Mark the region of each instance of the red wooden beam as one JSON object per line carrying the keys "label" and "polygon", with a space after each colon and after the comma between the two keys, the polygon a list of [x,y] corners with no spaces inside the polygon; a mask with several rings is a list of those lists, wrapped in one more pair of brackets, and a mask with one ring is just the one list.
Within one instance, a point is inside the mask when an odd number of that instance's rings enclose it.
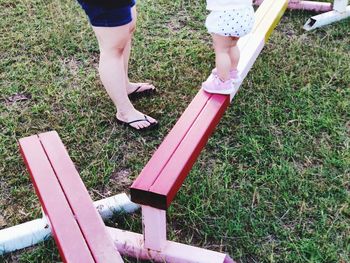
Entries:
{"label": "red wooden beam", "polygon": [[38,136],[41,142],[58,180],[73,212],[93,256],[96,262],[106,263],[119,262],[123,262],[123,261],[115,247],[112,239],[107,232],[104,222],[94,206],[91,198],[75,167],[66,150],[58,134],[54,131],[51,132],[43,133]]}
{"label": "red wooden beam", "polygon": [[[187,108],[184,113],[150,160],[134,183],[131,187],[131,200],[137,203],[163,209],[167,209],[180,187],[201,151],[229,104],[229,96],[218,95],[214,95],[206,93],[201,89],[195,98]],[[170,141],[172,144],[168,147]]]}
{"label": "red wooden beam", "polygon": [[[207,137],[215,127],[216,124],[207,126],[201,124],[208,122],[217,123],[223,114],[222,110],[227,103],[225,99],[220,106],[220,102],[212,112],[213,114],[201,119],[199,117],[201,113],[194,111],[191,122],[187,123],[182,121],[182,117],[172,130],[164,141],[131,187],[131,200],[140,204],[147,205],[162,209],[166,209],[176,194],[187,174],[198,156],[200,151],[204,146],[208,138]],[[279,21],[287,6],[287,0],[265,0],[264,2],[255,13],[256,21],[252,32],[238,41],[241,52],[241,59],[238,67],[244,78],[252,66],[277,23]],[[219,95],[209,95],[210,99],[206,101],[198,101],[198,107],[204,109],[205,104],[212,104],[211,98],[217,97]],[[184,111],[188,114],[192,114],[192,104]],[[168,141],[176,142],[168,150]],[[177,139],[177,133],[178,129],[182,131]],[[201,96],[204,92],[200,90],[197,96]],[[185,123],[186,127],[182,127],[180,123]],[[197,131],[191,133],[191,129]],[[204,136],[202,140],[199,136]],[[203,110],[203,116],[205,115]]]}
{"label": "red wooden beam", "polygon": [[45,213],[50,223],[53,235],[63,261],[71,263],[91,262],[95,262],[91,254],[73,214],[58,181],[49,161],[41,144],[37,135],[28,137],[19,140],[20,148],[21,152],[35,188],[37,195],[39,198]]}
{"label": "red wooden beam", "polygon": [[202,150],[205,146],[210,136],[215,129],[230,103],[229,96],[219,95],[212,95],[200,114],[180,144],[170,160],[159,175],[155,183],[151,186],[150,191],[166,198],[166,202],[164,207],[169,207],[176,194],[187,176]]}
{"label": "red wooden beam", "polygon": [[154,184],[162,170],[173,154],[202,110],[212,95],[202,91],[199,91],[175,125],[163,141],[141,172],[139,176],[134,182],[130,188],[132,200],[137,203],[142,203],[142,200],[148,203],[157,203],[162,197],[149,192],[150,187]]}

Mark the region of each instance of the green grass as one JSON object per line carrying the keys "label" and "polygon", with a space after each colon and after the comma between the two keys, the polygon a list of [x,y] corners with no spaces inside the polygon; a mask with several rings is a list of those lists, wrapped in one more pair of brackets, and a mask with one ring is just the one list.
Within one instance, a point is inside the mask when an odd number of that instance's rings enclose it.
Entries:
{"label": "green grass", "polygon": [[[244,84],[196,163],[169,211],[169,239],[228,253],[239,262],[350,262],[350,66],[350,41],[349,20],[311,32],[304,32],[301,27],[311,14],[304,12],[287,12],[251,71]],[[92,31],[82,11],[74,1],[0,0],[0,214],[10,226],[40,217],[40,206],[18,150],[17,140],[22,137],[50,130],[56,130],[66,145],[91,195],[95,200],[125,191],[138,174],[194,96],[213,66],[214,56],[210,46],[210,39],[203,25],[206,14],[204,1],[152,1],[140,0],[138,4],[139,18],[130,65],[132,80],[152,80],[159,89],[158,96],[137,101],[136,107],[159,119],[161,126],[157,131],[139,134],[118,126],[113,119],[115,109],[105,93],[97,75],[98,47]],[[53,240],[32,248],[1,257],[2,262],[56,262],[60,260]],[[128,230],[141,231],[140,213],[118,217],[108,223]],[[16,94],[21,96],[17,103],[10,100]]]}

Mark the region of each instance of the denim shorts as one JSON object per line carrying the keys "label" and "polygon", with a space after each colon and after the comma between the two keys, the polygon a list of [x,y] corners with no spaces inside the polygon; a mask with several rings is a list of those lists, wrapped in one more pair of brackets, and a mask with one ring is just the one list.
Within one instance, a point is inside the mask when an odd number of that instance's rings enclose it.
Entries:
{"label": "denim shorts", "polygon": [[135,4],[135,0],[129,1],[131,2],[129,5],[120,7],[116,6],[109,6],[97,4],[92,4],[90,1],[78,0],[79,3],[87,15],[92,26],[101,27],[115,27],[125,25],[132,21],[132,16],[131,9]]}

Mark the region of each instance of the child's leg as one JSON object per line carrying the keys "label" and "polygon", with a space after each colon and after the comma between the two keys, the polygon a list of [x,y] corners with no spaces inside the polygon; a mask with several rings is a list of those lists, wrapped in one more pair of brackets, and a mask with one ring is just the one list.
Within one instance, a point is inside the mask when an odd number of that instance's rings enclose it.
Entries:
{"label": "child's leg", "polygon": [[240,53],[239,49],[237,45],[239,38],[232,37],[232,45],[230,49],[230,54],[231,66],[230,70],[232,71],[236,71],[237,69],[238,64],[240,57]]}
{"label": "child's leg", "polygon": [[[124,64],[124,58],[123,54],[128,42],[129,42],[131,37],[129,24],[117,27],[93,27],[95,33],[97,37],[100,49],[100,56],[99,71],[101,80],[108,94],[116,106],[117,108],[117,117],[119,120],[128,122],[144,118],[144,114],[135,109],[128,98],[126,86],[126,76]],[[143,128],[148,126],[151,124],[147,121],[143,121],[132,124],[135,128]],[[149,117],[147,118],[152,122],[156,122],[153,118]]]}
{"label": "child's leg", "polygon": [[233,45],[234,40],[230,37],[223,36],[216,34],[212,34],[214,47],[216,58],[216,66],[219,78],[223,81],[226,81],[230,79],[230,71],[232,67],[231,57],[230,52]]}

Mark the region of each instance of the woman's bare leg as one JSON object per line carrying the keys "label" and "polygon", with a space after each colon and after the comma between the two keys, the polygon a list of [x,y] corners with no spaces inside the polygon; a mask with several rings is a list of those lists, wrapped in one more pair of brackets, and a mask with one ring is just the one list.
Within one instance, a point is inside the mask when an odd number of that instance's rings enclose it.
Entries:
{"label": "woman's bare leg", "polygon": [[129,81],[128,74],[128,68],[130,55],[132,42],[132,36],[136,28],[137,19],[137,15],[136,6],[133,6],[132,10],[132,21],[130,24],[130,32],[131,36],[125,47],[123,54],[124,58],[124,67],[126,75],[126,81],[127,93],[129,94],[136,90],[138,87],[142,87],[137,91],[143,91],[151,89],[155,89],[155,88],[152,84],[146,83],[133,83]]}
{"label": "woman's bare leg", "polygon": [[[117,118],[122,121],[128,122],[144,118],[144,114],[136,110],[131,103],[128,97],[126,85],[126,76],[124,60],[124,52],[128,42],[131,41],[130,24],[117,27],[93,27],[95,33],[97,37],[100,49],[100,56],[99,71],[102,82],[108,94],[114,103],[117,109]],[[144,128],[150,125],[150,123],[146,121],[140,121],[142,122],[133,123],[132,126],[138,129]],[[150,122],[157,122],[152,117],[147,116]]]}

